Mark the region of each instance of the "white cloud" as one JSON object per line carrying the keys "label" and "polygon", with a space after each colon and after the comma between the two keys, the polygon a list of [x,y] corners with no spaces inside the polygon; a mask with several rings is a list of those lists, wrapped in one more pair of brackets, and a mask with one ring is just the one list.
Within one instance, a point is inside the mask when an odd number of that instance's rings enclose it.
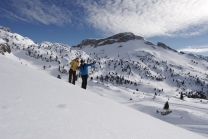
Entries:
{"label": "white cloud", "polygon": [[102,0],[98,0],[97,2],[90,0],[86,1],[83,1],[83,5],[85,8],[87,13],[86,20],[90,25],[106,33],[111,34],[122,32],[129,31],[142,36],[146,37],[161,36],[161,35],[168,36],[187,36],[198,35],[208,30],[208,1],[206,0],[110,0],[106,1]]}
{"label": "white cloud", "polygon": [[[208,30],[208,0],[73,0],[35,0],[31,1],[27,0],[4,0],[7,6],[0,6],[0,13],[3,12],[0,16],[4,16],[8,18],[24,21],[24,22],[37,23],[46,24],[44,25],[54,24],[59,26],[66,25],[71,25],[81,29],[88,25],[101,31],[107,35],[111,35],[116,33],[125,32],[132,32],[136,34],[144,37],[165,36],[189,36],[198,35],[203,33]],[[14,9],[7,9],[12,7]]]}
{"label": "white cloud", "polygon": [[203,45],[205,46],[189,46],[185,48],[183,48],[177,51],[180,51],[192,53],[201,53],[208,52],[208,45]]}

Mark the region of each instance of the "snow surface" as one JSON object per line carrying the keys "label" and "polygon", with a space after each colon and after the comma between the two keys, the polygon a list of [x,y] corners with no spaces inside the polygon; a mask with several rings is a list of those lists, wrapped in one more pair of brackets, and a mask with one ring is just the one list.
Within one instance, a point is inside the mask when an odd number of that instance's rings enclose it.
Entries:
{"label": "snow surface", "polygon": [[108,99],[99,96],[89,91],[84,90],[66,82],[45,74],[0,55],[0,89],[1,87],[0,96],[0,137],[3,139],[9,139],[13,138],[20,139],[28,138],[32,139],[49,138],[51,139],[56,138],[77,138],[75,139],[83,138],[100,139],[98,138],[108,139],[112,138],[113,139],[119,138],[120,139],[134,138],[149,139],[159,139],[163,138],[174,139],[176,138],[203,139],[204,137],[154,118],[148,115],[114,102]]}
{"label": "snow surface", "polygon": [[0,37],[0,44],[5,43],[7,43],[2,39]]}
{"label": "snow surface", "polygon": [[[180,100],[180,92],[186,93],[192,91],[194,92],[203,90],[204,92],[208,92],[208,81],[207,79],[208,73],[207,69],[208,65],[208,58],[206,57],[190,54],[184,54],[176,53],[170,50],[161,47],[150,45],[146,45],[144,40],[134,40],[123,43],[118,43],[110,45],[100,46],[96,48],[89,46],[85,46],[81,49],[72,49],[66,45],[57,43],[43,42],[39,44],[36,44],[28,38],[20,35],[4,31],[0,31],[0,37],[9,40],[8,44],[11,46],[12,54],[5,53],[5,57],[14,60],[24,67],[31,67],[35,69],[45,77],[45,73],[54,77],[61,75],[62,80],[58,80],[60,84],[68,82],[68,72],[69,68],[68,63],[74,58],[78,56],[84,59],[96,59],[95,72],[93,69],[89,69],[89,73],[90,77],[88,82],[88,86],[87,90],[99,95],[105,97],[141,112],[145,113],[161,120],[186,129],[207,137],[208,137],[208,101],[205,99],[195,99],[184,97],[184,101]],[[124,76],[124,80],[129,80],[138,84],[138,86],[127,84],[118,85],[114,82],[102,82],[95,77],[110,74],[115,77],[115,72],[117,72],[119,76]],[[170,108],[173,112],[166,116],[162,116],[156,113],[156,109],[162,109],[167,100],[169,100]],[[131,69],[130,71],[127,67],[127,72],[123,72],[118,64],[119,64],[122,59],[124,61],[123,68],[125,68],[129,65]],[[157,81],[149,76],[166,77],[163,81]],[[198,76],[203,84],[198,86],[195,82]],[[81,85],[81,80],[79,77],[76,85],[79,89]],[[173,71],[173,78],[169,71],[170,67]],[[175,81],[185,81],[184,85]],[[153,100],[155,92],[158,94]],[[36,88],[38,88],[39,82],[38,80]],[[43,66],[46,66],[45,70],[43,70]],[[111,66],[107,66],[110,62]],[[32,53],[29,56],[28,52]],[[114,65],[118,66],[115,69]],[[49,59],[51,55],[51,62]],[[164,91],[160,92],[162,88]],[[89,80],[93,77],[92,81]],[[59,66],[61,67],[59,72]]]}

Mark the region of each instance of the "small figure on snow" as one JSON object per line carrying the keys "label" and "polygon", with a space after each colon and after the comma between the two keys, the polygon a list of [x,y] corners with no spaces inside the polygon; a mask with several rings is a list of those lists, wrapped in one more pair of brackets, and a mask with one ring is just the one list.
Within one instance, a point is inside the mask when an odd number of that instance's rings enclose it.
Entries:
{"label": "small figure on snow", "polygon": [[[76,59],[72,60],[70,64],[69,77],[69,83],[73,82],[71,83],[75,85],[76,75],[76,70],[78,70],[79,63],[79,59],[77,56]],[[73,81],[72,79],[73,77]]]}
{"label": "small figure on snow", "polygon": [[80,86],[84,89],[86,89],[87,85],[88,72],[88,68],[89,66],[93,66],[96,62],[94,60],[94,62],[90,64],[86,64],[84,60],[81,60],[81,63],[79,67],[79,70],[81,74],[82,80],[82,86]]}
{"label": "small figure on snow", "polygon": [[61,79],[61,77],[62,76],[58,75],[57,78]]}

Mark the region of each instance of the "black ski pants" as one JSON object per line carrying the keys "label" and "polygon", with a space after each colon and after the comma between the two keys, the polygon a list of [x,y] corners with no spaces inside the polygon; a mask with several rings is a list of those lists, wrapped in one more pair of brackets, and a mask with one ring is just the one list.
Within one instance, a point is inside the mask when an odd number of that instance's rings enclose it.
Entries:
{"label": "black ski pants", "polygon": [[75,85],[76,75],[76,71],[73,71],[71,68],[69,71],[69,83],[71,83]]}
{"label": "black ski pants", "polygon": [[83,75],[81,76],[82,78],[82,86],[81,86],[84,90],[85,88],[86,90],[87,84],[88,75]]}

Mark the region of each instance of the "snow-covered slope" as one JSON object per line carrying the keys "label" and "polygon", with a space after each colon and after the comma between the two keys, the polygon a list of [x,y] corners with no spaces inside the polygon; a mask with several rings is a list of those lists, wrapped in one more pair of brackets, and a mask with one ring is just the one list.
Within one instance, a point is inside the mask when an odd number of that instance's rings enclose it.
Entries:
{"label": "snow-covered slope", "polygon": [[[88,39],[76,47],[72,48],[66,45],[58,43],[43,42],[39,44],[36,44],[30,39],[17,34],[9,32],[4,30],[0,30],[0,38],[5,41],[11,48],[12,54],[5,53],[5,56],[25,66],[34,68],[40,72],[57,77],[59,74],[64,82],[68,81],[68,72],[69,68],[68,63],[77,56],[84,59],[89,63],[95,59],[97,62],[94,68],[90,69],[88,85],[87,89],[99,95],[113,100],[162,120],[208,137],[208,116],[207,99],[201,99],[207,96],[208,88],[207,84],[208,84],[207,76],[208,58],[206,57],[190,54],[179,53],[167,46],[163,44],[154,45],[140,37],[132,35],[132,33],[128,33],[120,34],[103,39],[98,40],[94,39]],[[169,101],[170,107],[173,112],[165,117],[155,113],[157,109],[162,109],[166,101]],[[79,78],[75,85],[80,87],[81,79]],[[182,92],[184,96],[184,100],[180,100],[180,95]],[[190,98],[192,97],[199,97],[196,99]]]}
{"label": "snow-covered slope", "polygon": [[202,139],[203,137],[175,126],[156,119],[152,117],[119,104],[94,94],[94,93],[84,90],[53,77],[39,72],[17,62],[15,62],[0,55],[0,89],[1,87],[0,96],[0,137],[3,139],[20,138],[18,139],[28,138],[32,139],[43,138],[77,138],[75,139],[86,138],[96,139],[101,138],[105,139],[138,138],[146,139],[159,138],[157,139],[166,138],[173,139],[177,138]]}

